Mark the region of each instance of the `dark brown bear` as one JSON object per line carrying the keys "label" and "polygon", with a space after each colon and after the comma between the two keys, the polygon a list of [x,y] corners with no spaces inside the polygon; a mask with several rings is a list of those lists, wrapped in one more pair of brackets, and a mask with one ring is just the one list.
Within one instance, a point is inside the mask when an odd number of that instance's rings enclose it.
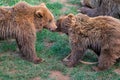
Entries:
{"label": "dark brown bear", "polygon": [[19,3],[12,7],[0,7],[0,38],[1,40],[10,39],[14,39],[16,40],[20,51],[25,58],[26,59],[32,62],[37,63],[41,62],[42,60],[42,59],[37,57],[35,49],[36,33],[36,31],[41,31],[43,27],[47,28],[51,30],[55,30],[56,28],[56,26],[54,22],[54,17],[50,11],[49,10],[43,2],[42,4],[35,6],[31,6],[28,4],[24,2],[19,2]]}
{"label": "dark brown bear", "polygon": [[97,71],[99,71],[104,70],[110,68],[116,61],[116,60],[120,58],[120,26],[120,22],[119,20],[112,17],[106,16],[102,16],[91,18],[93,17],[89,17],[86,15],[82,14],[72,15],[74,14],[70,14],[66,16],[60,18],[57,22],[58,29],[56,30],[66,33],[68,33],[69,37],[69,39],[71,46],[71,52],[69,56],[68,55],[66,60],[66,58],[63,60],[64,64],[68,66],[68,67],[72,67],[76,65],[82,58],[83,57],[86,50],[89,49],[93,50],[99,57],[98,62],[98,66],[93,68]]}

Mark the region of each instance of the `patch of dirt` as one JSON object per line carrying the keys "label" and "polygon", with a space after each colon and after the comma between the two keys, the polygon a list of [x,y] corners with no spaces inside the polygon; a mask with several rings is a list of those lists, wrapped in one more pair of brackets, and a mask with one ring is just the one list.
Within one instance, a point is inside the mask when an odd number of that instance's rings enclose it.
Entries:
{"label": "patch of dirt", "polygon": [[49,48],[50,47],[55,43],[53,42],[49,42],[48,40],[44,40],[44,43],[45,47]]}
{"label": "patch of dirt", "polygon": [[32,79],[30,80],[41,80],[41,78],[40,77],[36,77]]}
{"label": "patch of dirt", "polygon": [[115,69],[114,72],[120,75],[120,69]]}
{"label": "patch of dirt", "polygon": [[51,2],[55,2],[60,1],[58,2],[64,3],[68,1],[66,0],[51,0]]}
{"label": "patch of dirt", "polygon": [[17,70],[10,70],[9,72],[10,74],[14,74],[17,73]]}
{"label": "patch of dirt", "polygon": [[49,77],[56,80],[70,80],[70,78],[67,74],[66,76],[64,75],[59,71],[51,71]]}

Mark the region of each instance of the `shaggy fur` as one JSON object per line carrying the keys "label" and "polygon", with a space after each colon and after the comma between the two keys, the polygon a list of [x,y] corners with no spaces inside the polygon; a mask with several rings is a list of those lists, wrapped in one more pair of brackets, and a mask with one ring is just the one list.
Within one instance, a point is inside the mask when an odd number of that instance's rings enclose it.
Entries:
{"label": "shaggy fur", "polygon": [[120,17],[120,5],[119,7],[120,3],[120,0],[81,0],[81,3],[82,7],[80,8],[80,12],[88,15],[89,16],[93,17],[103,15],[112,16],[119,19]]}
{"label": "shaggy fur", "polygon": [[70,67],[75,66],[82,58],[83,57],[86,50],[89,49],[93,50],[99,57],[98,62],[98,66],[93,68],[97,71],[104,70],[110,68],[116,61],[116,60],[120,58],[120,33],[120,22],[119,20],[112,17],[106,16],[101,16],[92,18],[87,16],[87,15],[82,14],[72,15],[74,14],[69,14],[69,15],[62,17],[57,21],[58,31],[62,31],[63,32],[68,33],[69,37],[69,39],[71,46],[72,50],[70,56],[67,57],[67,60],[63,60],[64,64]]}
{"label": "shaggy fur", "polygon": [[35,47],[36,35],[36,31],[38,31],[42,30],[43,27],[47,28],[51,30],[55,30],[56,28],[56,26],[54,22],[54,18],[52,14],[43,2],[42,4],[35,6],[31,6],[28,4],[24,2],[19,2],[19,3],[12,7],[0,7],[0,40],[9,39],[16,39],[19,49],[22,54],[25,58],[26,59],[35,63],[38,63],[42,61],[42,59],[38,58],[36,54]]}

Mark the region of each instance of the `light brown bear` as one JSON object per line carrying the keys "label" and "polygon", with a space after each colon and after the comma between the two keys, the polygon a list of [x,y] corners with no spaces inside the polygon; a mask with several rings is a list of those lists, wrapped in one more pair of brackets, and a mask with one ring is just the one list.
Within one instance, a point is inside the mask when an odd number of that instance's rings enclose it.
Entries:
{"label": "light brown bear", "polygon": [[20,51],[22,55],[26,59],[32,62],[37,63],[41,62],[42,60],[42,59],[37,57],[35,49],[36,33],[36,31],[40,31],[43,29],[41,28],[46,28],[51,30],[55,30],[57,28],[54,21],[54,17],[52,13],[50,11],[46,6],[44,3],[40,3],[42,4],[36,6],[32,6],[28,4],[25,2],[20,2],[15,5],[16,6],[10,7],[0,7],[0,40],[11,39],[15,39],[18,45]]}
{"label": "light brown bear", "polygon": [[68,57],[67,55],[67,60],[66,57],[63,61],[63,63],[69,67],[72,67],[76,65],[82,58],[83,57],[86,50],[89,49],[93,50],[99,57],[98,58],[98,66],[96,67],[92,67],[95,69],[93,70],[99,71],[107,69],[111,67],[116,61],[116,60],[120,58],[120,22],[119,20],[112,17],[107,16],[103,16],[93,17],[93,18],[83,14],[76,14],[78,15],[69,14],[69,15],[61,17],[57,22],[58,29],[57,30],[68,34],[69,35],[69,39],[71,46],[71,53]]}

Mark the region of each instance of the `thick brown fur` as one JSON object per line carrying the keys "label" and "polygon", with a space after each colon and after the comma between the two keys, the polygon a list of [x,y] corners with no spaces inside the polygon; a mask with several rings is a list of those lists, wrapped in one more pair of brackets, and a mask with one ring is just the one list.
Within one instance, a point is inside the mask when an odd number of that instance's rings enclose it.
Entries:
{"label": "thick brown fur", "polygon": [[[101,71],[102,70],[109,69],[116,61],[116,60],[120,58],[120,33],[120,22],[119,20],[112,17],[106,16],[100,16],[92,18],[93,17],[89,17],[86,15],[82,14],[72,15],[74,14],[69,14],[69,15],[62,17],[57,21],[57,24],[59,31],[67,33],[68,33],[69,37],[69,39],[71,46],[71,52],[69,57],[67,57],[67,60],[63,60],[64,64],[70,67],[72,67],[76,65],[82,58],[83,57],[86,50],[89,49],[93,50],[99,57],[98,58],[98,66],[93,68],[97,71]],[[66,26],[67,28],[69,30],[66,30]],[[66,32],[64,30],[65,27]]]}
{"label": "thick brown fur", "polygon": [[80,8],[80,12],[84,14],[87,14],[88,16],[95,17],[101,15],[103,15],[112,16],[116,18],[120,18],[120,5],[119,7],[120,3],[120,0],[82,0],[81,5],[82,3],[82,7]]}
{"label": "thick brown fur", "polygon": [[91,8],[95,8],[99,5],[100,5],[99,1],[100,3],[100,0],[81,0],[81,5],[87,7]]}
{"label": "thick brown fur", "polygon": [[38,63],[42,61],[42,59],[37,57],[35,49],[36,33],[36,31],[41,31],[43,27],[47,28],[51,30],[55,30],[56,28],[56,26],[54,22],[54,17],[50,11],[49,10],[44,3],[40,3],[42,4],[36,6],[32,6],[28,4],[25,2],[20,2],[15,5],[16,6],[10,7],[0,7],[0,40],[9,39],[15,39],[18,45],[20,51],[25,58],[26,59],[35,63]]}

